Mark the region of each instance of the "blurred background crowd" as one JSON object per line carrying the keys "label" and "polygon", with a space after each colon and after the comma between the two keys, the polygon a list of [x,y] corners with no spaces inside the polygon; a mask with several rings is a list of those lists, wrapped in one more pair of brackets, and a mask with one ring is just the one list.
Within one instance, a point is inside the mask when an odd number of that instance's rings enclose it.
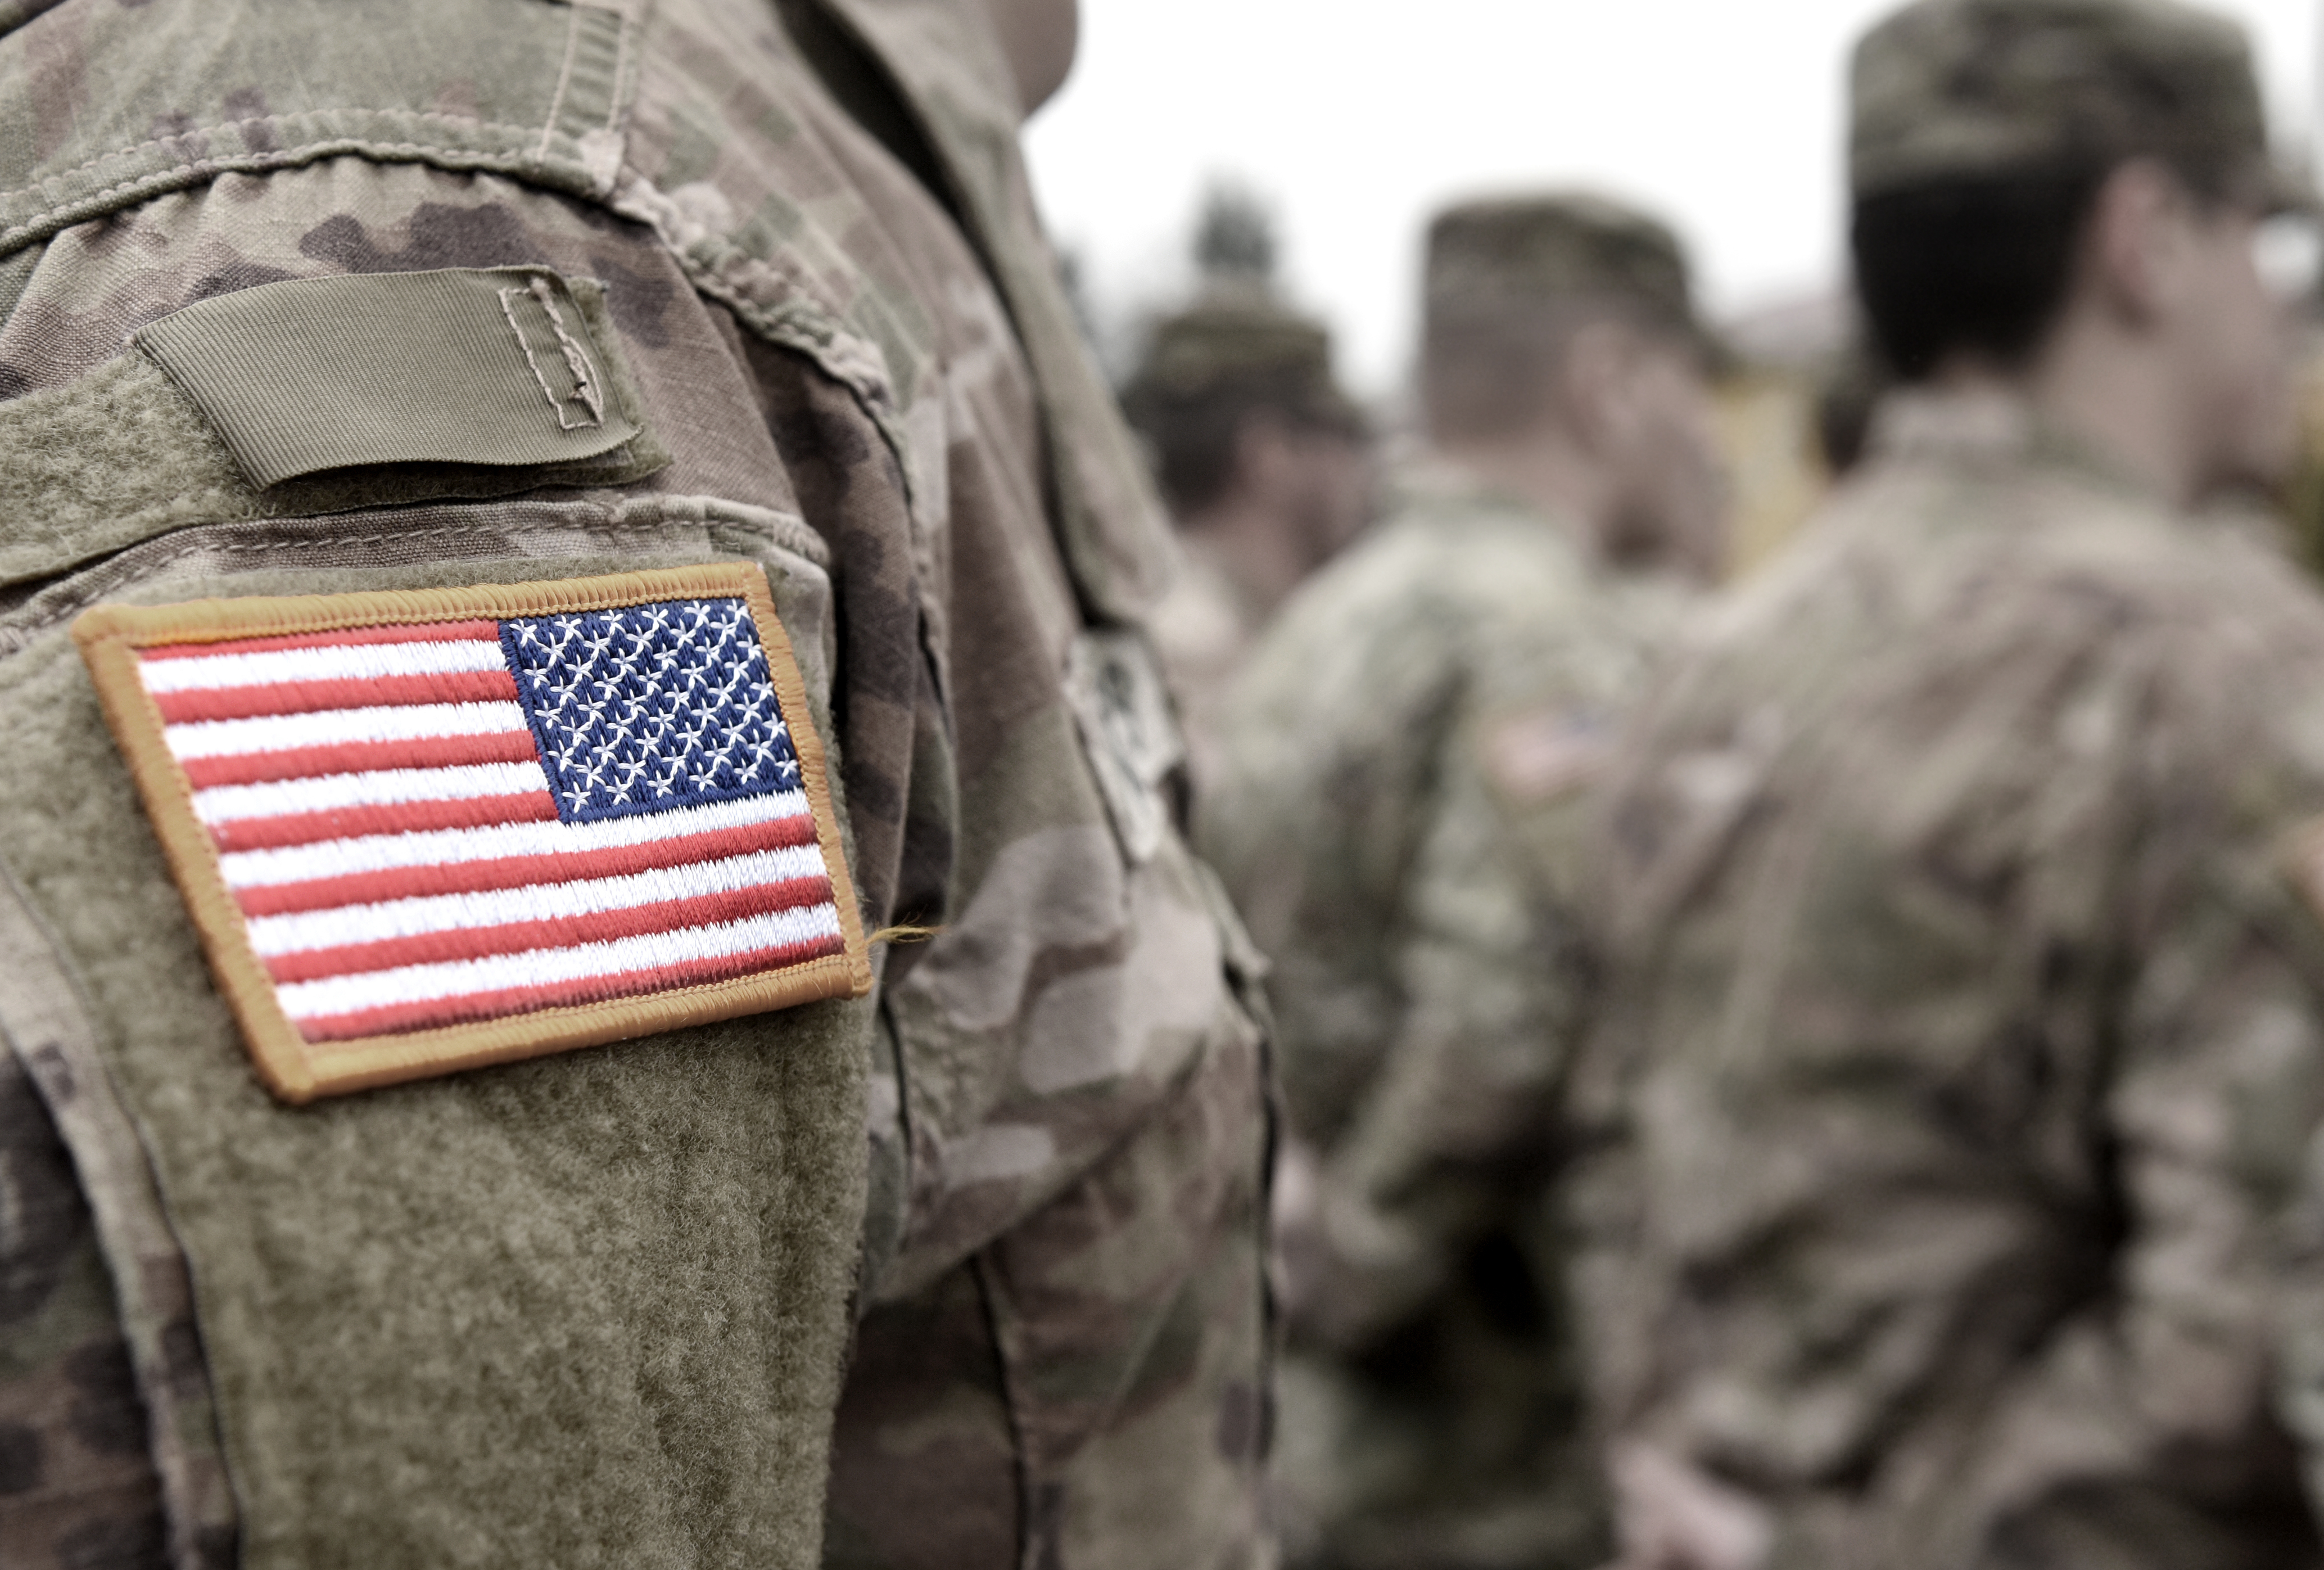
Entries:
{"label": "blurred background crowd", "polygon": [[[1587,13],[1471,0],[1434,7],[1422,28],[1385,6],[1301,0],[1255,7],[1218,0],[1162,13],[1128,0],[1086,0],[1073,76],[1025,132],[1028,162],[1093,343],[1119,385],[1133,374],[1159,319],[1203,292],[1222,259],[1202,240],[1214,211],[1268,234],[1266,276],[1277,300],[1332,337],[1340,380],[1386,438],[1410,434],[1422,229],[1437,205],[1477,192],[1578,184],[1627,196],[1669,221],[1687,243],[1709,313],[1732,353],[1716,388],[1721,439],[1734,495],[1732,568],[1759,562],[1812,510],[1827,475],[1817,401],[1849,375],[1844,76],[1850,44],[1888,8],[1876,0],[1825,0],[1766,8],[1667,0]],[[2233,0],[2218,8],[2249,30],[2275,137],[2297,157],[2311,158],[2319,133],[2318,14],[2308,0]],[[2309,541],[2324,527],[2324,364],[2303,376],[2301,473],[2287,500]]]}
{"label": "blurred background crowd", "polygon": [[[2044,71],[2094,97],[2055,116],[2128,151],[2144,133],[2089,130],[2144,97],[2162,119],[2209,94],[2181,20],[2135,6],[1932,7],[1881,34],[1884,3],[1740,7],[1669,1],[1593,11],[1453,3],[1414,23],[1342,5],[1148,9],[1093,0],[1075,81],[1027,134],[1072,295],[1177,524],[1188,566],[1152,626],[1188,733],[1196,833],[1269,959],[1285,1130],[1277,1171],[1275,1275],[1286,1326],[1270,1503],[1289,1563],[1316,1570],[1596,1565],[1609,1549],[1609,1475],[1626,1566],[2311,1564],[2310,1528],[2264,1519],[2286,1499],[2254,1451],[2214,1453],[2222,1492],[2164,1504],[2126,1479],[2201,1449],[2170,1421],[2098,1408],[2037,1367],[2088,1320],[2135,1338],[2139,1313],[2089,1297],[2175,1224],[2109,1122],[2136,1073],[2066,1048],[2033,1075],[2091,1076],[2080,1092],[1995,1092],[2011,1110],[1950,1150],[1949,1014],[2007,1016],[2026,943],[2013,881],[2058,863],[2134,876],[1997,782],[2048,764],[2003,712],[2044,681],[2044,639],[2076,660],[2127,658],[2040,600],[2059,584],[2002,547],[1966,578],[1937,540],[1974,516],[2075,517],[2078,503],[1904,487],[1899,472],[1976,473],[2011,444],[1968,428],[2107,403],[2056,391],[2099,181],[2111,152],[1994,152],[2042,136],[2053,106],[2011,99]],[[2306,195],[2261,202],[2250,264],[2275,301],[2264,359],[2291,365],[2292,457],[2265,457],[2275,411],[2184,358],[2175,417],[2116,445],[2211,443],[2164,492],[2314,569],[2324,568],[2324,299]],[[2317,11],[2295,0],[2227,5],[2248,36],[2277,167],[2301,186],[2317,144]],[[1967,981],[1920,974],[1950,939],[1918,927],[1953,854],[1990,863],[1958,915],[1996,935]],[[2081,1195],[2009,1242],[1963,1241],[2050,1205],[2024,1168],[2058,1106]],[[2089,1250],[2095,1264],[2034,1310],[2029,1259]],[[1877,743],[1928,683],[1966,706]],[[1990,617],[2015,653],[1956,645],[1949,619]],[[1876,748],[1835,784],[1802,759],[1843,743]],[[1926,823],[1867,825],[1894,792],[1923,795]],[[2012,1403],[2051,1408],[2046,1440],[2008,1431]],[[1886,609],[1843,631],[1844,583]],[[2180,1399],[2236,1401],[2182,1366]],[[1868,313],[1855,280],[1868,265],[1888,294]],[[1840,1088],[1800,1085],[1823,1051]]]}

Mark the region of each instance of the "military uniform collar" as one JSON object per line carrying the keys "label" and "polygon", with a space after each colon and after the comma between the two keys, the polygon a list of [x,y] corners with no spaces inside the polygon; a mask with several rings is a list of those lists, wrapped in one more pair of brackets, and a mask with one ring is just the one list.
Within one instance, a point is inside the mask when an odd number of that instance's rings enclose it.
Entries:
{"label": "military uniform collar", "polygon": [[1454,509],[1535,519],[1583,553],[1585,534],[1578,521],[1561,511],[1543,509],[1539,503],[1494,483],[1470,467],[1443,455],[1430,451],[1397,465],[1390,487],[1393,513]]}
{"label": "military uniform collar", "polygon": [[2089,442],[2043,418],[2023,394],[1993,387],[1962,391],[1912,387],[1889,393],[1875,416],[1869,446],[1874,457],[1885,462],[1987,465],[2019,462],[2066,471],[2101,487],[2153,504],[2167,503],[2154,485]]}

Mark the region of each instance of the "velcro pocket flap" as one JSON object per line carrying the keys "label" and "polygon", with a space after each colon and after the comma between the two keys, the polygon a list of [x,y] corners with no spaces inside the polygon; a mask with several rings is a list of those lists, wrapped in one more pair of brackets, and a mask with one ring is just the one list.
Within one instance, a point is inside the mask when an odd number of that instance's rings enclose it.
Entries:
{"label": "velcro pocket flap", "polygon": [[544,268],[520,267],[368,274],[283,281],[227,294],[180,309],[141,329],[134,340],[200,408],[252,483],[262,489],[308,475],[374,465],[431,463],[508,466],[578,463],[623,446],[641,431],[629,400],[614,386],[613,364],[582,307],[585,289]]}
{"label": "velcro pocket flap", "polygon": [[268,283],[202,301],[141,328],[129,352],[69,383],[0,403],[0,586],[48,577],[175,529],[255,518],[308,516],[451,497],[489,498],[554,485],[605,486],[631,484],[669,465],[621,353],[599,285],[535,266],[324,277]]}

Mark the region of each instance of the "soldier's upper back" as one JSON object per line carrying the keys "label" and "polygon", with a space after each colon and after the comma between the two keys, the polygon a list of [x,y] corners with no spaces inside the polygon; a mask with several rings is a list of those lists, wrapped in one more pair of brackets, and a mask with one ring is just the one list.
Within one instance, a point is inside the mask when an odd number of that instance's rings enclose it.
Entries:
{"label": "soldier's upper back", "polygon": [[1665,631],[1651,596],[1630,598],[1582,552],[1565,524],[1502,498],[1433,475],[1389,520],[1304,586],[1261,640],[1226,703],[1217,786],[1201,810],[1202,840],[1277,965],[1275,990],[1286,1056],[1348,1057],[1358,1077],[1398,1025],[1397,976],[1390,948],[1409,927],[1405,876],[1430,820],[1463,785],[1480,785],[1498,726],[1599,719],[1620,710]]}
{"label": "soldier's upper back", "polygon": [[[2290,906],[2277,862],[2285,833],[2324,807],[2324,607],[2271,542],[2239,527],[2181,519],[2086,460],[1993,432],[1884,459],[1846,492],[1790,556],[1735,597],[1655,694],[1609,786],[1600,923],[1614,979],[1574,1093],[1577,1117],[1601,1131],[1632,1127],[1577,1185],[1579,1216],[1599,1237],[1603,1394],[1618,1413],[1662,1395],[1705,1417],[1705,1444],[1795,1477],[1858,1464],[1914,1403],[1981,1401],[1984,1383],[1947,1371],[1998,1367],[2098,1288],[2116,1205],[2102,1128],[2108,1077],[2138,1008],[2166,1008],[2218,934],[2187,928],[2197,903],[2260,922]],[[1687,1312],[1713,1338],[1672,1364],[1668,1309],[1713,1279],[1722,1284]],[[2284,1185],[2298,1140],[2248,1152],[2259,1186]]]}

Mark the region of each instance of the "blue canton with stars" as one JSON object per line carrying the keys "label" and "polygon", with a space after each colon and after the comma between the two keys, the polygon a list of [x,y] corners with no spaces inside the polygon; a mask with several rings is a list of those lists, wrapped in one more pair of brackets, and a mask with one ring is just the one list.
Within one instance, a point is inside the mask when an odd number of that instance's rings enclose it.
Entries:
{"label": "blue canton with stars", "polygon": [[581,823],[798,789],[802,773],[751,613],[740,599],[721,598],[649,604],[610,610],[503,620],[501,638],[562,820]]}

